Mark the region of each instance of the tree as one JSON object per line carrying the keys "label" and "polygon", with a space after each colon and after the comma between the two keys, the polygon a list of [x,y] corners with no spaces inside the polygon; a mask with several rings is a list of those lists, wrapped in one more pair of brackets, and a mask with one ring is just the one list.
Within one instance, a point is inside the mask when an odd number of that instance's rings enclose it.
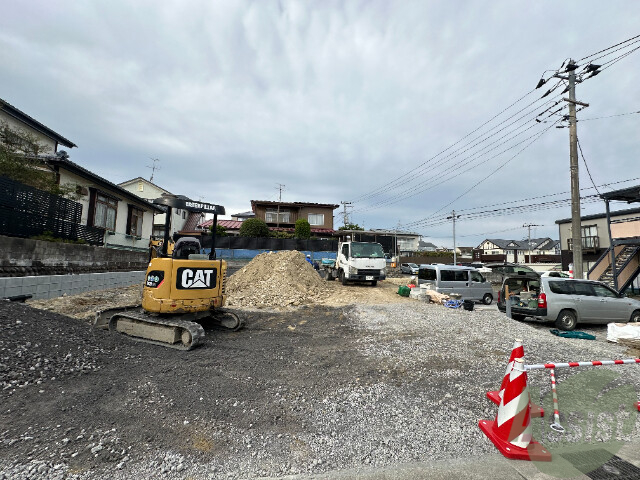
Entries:
{"label": "tree", "polygon": [[339,227],[338,230],[358,230],[362,231],[365,229],[357,224],[353,224],[349,223],[351,224],[347,224],[344,226]]}
{"label": "tree", "polygon": [[48,147],[39,144],[36,137],[23,129],[10,128],[6,122],[0,122],[0,176],[6,176],[16,181],[53,194],[65,196],[72,199],[77,199],[76,184],[69,184],[59,185],[55,173],[46,167],[42,157],[50,153]]}
{"label": "tree", "polygon": [[251,218],[244,221],[241,226],[239,230],[239,235],[245,237],[269,237],[269,229],[267,225],[263,220],[256,218]]}
{"label": "tree", "polygon": [[[227,236],[227,232],[225,227],[221,226],[220,224],[216,224],[216,236],[219,237],[223,237]],[[213,228],[213,224],[210,228],[211,232]]]}
{"label": "tree", "polygon": [[295,238],[304,239],[309,239],[311,235],[311,228],[307,219],[301,218],[296,221],[295,226]]}

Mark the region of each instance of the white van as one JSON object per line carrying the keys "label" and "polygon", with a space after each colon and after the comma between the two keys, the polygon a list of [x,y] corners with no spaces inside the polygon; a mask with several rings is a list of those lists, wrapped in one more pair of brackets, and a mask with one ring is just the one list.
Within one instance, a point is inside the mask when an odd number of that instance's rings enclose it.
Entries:
{"label": "white van", "polygon": [[420,265],[418,275],[418,283],[421,285],[429,285],[431,289],[444,294],[456,293],[461,295],[462,299],[475,300],[480,301],[487,305],[491,304],[493,299],[493,290],[490,282],[487,282],[483,275],[474,268],[465,266],[444,265],[440,264],[438,265]]}

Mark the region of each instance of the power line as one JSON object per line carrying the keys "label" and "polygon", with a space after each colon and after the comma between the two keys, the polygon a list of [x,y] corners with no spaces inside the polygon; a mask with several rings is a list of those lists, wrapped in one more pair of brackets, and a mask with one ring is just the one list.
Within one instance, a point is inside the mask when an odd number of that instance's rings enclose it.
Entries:
{"label": "power line", "polygon": [[630,115],[635,114],[640,114],[640,111],[633,111],[635,112],[630,112],[619,114],[612,115],[599,117],[589,118],[585,119],[581,119],[580,122],[597,120],[617,117]]}
{"label": "power line", "polygon": [[577,138],[577,144],[582,158],[588,174],[593,186],[598,194],[599,195],[601,194],[600,193],[598,189],[595,184],[595,183],[591,174],[582,150],[579,138]]}
{"label": "power line", "polygon": [[636,36],[632,37],[624,41],[607,48],[594,53],[586,56],[578,60],[578,62],[580,62],[593,56],[597,55],[606,51],[614,48],[636,39],[640,38],[640,34]]}

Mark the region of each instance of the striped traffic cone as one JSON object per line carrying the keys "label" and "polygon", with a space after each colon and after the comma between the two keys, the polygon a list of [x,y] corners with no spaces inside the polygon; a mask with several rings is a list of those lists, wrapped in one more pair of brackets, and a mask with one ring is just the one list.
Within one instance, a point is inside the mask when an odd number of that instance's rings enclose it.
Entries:
{"label": "striped traffic cone", "polygon": [[522,357],[515,360],[502,396],[495,421],[483,420],[479,421],[479,427],[505,457],[512,459],[542,461],[551,461],[551,453],[541,444],[533,440],[531,431],[530,418],[530,398],[527,383],[527,377]]}
{"label": "striped traffic cone", "polygon": [[[510,356],[508,365],[499,390],[495,391],[490,391],[486,393],[487,398],[497,405],[500,405],[501,398],[508,380],[515,358],[524,358],[524,349],[521,339],[516,339]],[[530,414],[532,418],[544,417],[544,409],[540,406],[535,404],[531,404],[531,410]]]}

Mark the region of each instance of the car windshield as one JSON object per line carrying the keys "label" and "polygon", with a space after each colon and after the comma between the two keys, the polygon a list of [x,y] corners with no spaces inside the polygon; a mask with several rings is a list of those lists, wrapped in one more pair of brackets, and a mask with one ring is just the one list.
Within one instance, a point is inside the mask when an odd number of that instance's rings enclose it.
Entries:
{"label": "car windshield", "polygon": [[360,258],[384,258],[384,252],[382,247],[380,244],[376,243],[352,242],[352,246],[351,251],[353,257]]}
{"label": "car windshield", "polygon": [[408,267],[414,268],[418,268],[418,265],[414,263],[410,263],[406,265],[410,266]]}

